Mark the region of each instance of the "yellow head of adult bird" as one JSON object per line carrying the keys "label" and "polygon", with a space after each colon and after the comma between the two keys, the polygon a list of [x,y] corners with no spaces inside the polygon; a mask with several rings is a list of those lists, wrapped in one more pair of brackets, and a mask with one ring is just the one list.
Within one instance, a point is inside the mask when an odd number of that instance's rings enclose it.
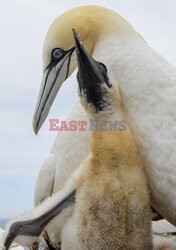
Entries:
{"label": "yellow head of adult bird", "polygon": [[[137,34],[129,24],[128,22],[115,12],[106,8],[98,6],[82,6],[66,12],[57,18],[55,20],[51,25],[45,39],[43,51],[43,77],[33,120],[33,128],[35,133],[37,134],[48,114],[52,104],[62,84],[73,72],[77,66],[74,41],[72,33],[72,28],[76,29],[88,52],[92,55],[93,51],[98,48],[99,43],[106,43],[106,39],[113,38],[117,40],[121,37],[131,36],[129,34]],[[105,46],[105,53],[106,51],[106,44]]]}

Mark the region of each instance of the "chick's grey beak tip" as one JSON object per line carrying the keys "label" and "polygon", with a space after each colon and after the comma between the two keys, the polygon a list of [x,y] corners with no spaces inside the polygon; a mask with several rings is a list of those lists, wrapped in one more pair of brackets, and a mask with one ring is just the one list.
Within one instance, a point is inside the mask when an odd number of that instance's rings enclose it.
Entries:
{"label": "chick's grey beak tip", "polygon": [[78,34],[74,28],[72,28],[73,34],[75,39],[76,37],[79,38]]}

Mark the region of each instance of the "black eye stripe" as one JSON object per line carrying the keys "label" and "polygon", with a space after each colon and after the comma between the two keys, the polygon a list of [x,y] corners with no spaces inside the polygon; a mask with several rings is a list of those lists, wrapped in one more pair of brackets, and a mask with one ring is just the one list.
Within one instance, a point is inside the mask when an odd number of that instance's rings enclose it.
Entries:
{"label": "black eye stripe", "polygon": [[[49,67],[50,69],[54,66],[64,57],[67,52],[68,51],[65,51],[59,48],[54,48],[51,53],[51,60],[47,67],[46,66],[45,72]],[[59,50],[63,52],[62,56],[59,58],[55,58],[53,55],[53,53],[57,50]]]}
{"label": "black eye stripe", "polygon": [[[51,52],[51,60],[47,67],[45,68],[45,72],[49,67],[50,69],[54,66],[65,57],[65,55],[71,51],[74,51],[75,49],[75,47],[71,48],[71,49],[66,51],[62,49],[58,48],[54,48]],[[63,54],[58,58],[54,57],[55,50],[56,52],[57,50],[61,52]]]}

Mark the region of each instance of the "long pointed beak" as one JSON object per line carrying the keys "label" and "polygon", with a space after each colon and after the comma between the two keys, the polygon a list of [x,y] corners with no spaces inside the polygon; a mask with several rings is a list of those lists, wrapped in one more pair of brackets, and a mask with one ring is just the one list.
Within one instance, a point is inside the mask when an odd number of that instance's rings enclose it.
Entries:
{"label": "long pointed beak", "polygon": [[61,61],[54,65],[51,64],[44,72],[40,90],[39,93],[33,118],[33,129],[35,133],[36,135],[46,118],[49,112],[53,102],[62,84],[66,79],[68,76],[69,69],[71,57],[73,52],[75,48],[72,48],[72,49],[68,51]]}

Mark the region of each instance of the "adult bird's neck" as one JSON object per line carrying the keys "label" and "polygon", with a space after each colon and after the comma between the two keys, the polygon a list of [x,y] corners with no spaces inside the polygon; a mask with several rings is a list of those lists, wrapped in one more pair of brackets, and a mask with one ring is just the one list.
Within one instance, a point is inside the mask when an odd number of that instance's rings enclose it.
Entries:
{"label": "adult bird's neck", "polygon": [[100,42],[97,45],[93,52],[93,55],[95,59],[104,63],[107,67],[109,72],[117,79],[116,84],[119,85],[123,109],[129,118],[132,114],[134,121],[135,110],[137,116],[143,120],[143,115],[152,111],[154,115],[160,109],[161,105],[165,105],[163,99],[163,102],[160,101],[169,89],[175,89],[175,85],[176,73],[175,68],[170,65],[165,59],[151,48],[148,45],[137,33],[132,33],[128,36],[125,35],[118,38],[118,34],[113,34]]}

